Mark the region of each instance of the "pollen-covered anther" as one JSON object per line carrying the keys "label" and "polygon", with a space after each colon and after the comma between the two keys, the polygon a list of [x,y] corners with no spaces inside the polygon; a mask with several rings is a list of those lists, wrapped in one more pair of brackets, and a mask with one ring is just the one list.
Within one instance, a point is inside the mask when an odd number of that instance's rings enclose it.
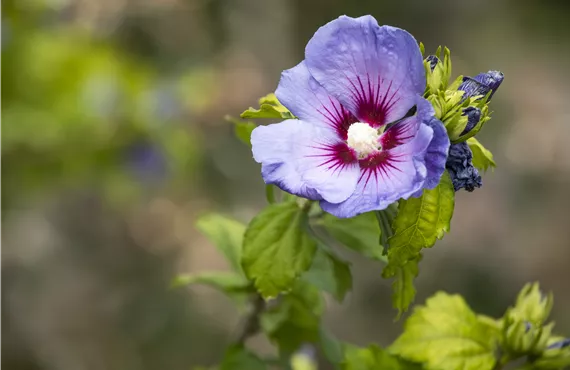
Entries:
{"label": "pollen-covered anther", "polygon": [[363,158],[379,150],[380,146],[379,141],[380,136],[378,130],[370,126],[368,123],[356,122],[349,127],[347,135],[348,137],[347,142],[348,146],[356,152],[359,158]]}

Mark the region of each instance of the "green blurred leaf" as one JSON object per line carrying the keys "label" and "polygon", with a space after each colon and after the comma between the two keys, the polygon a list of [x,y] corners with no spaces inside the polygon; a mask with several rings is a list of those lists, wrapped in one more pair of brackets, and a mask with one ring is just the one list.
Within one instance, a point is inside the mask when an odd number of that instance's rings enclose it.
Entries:
{"label": "green blurred leaf", "polygon": [[243,273],[241,265],[241,249],[246,228],[243,224],[239,222],[218,214],[212,213],[200,217],[196,224],[197,229],[209,238],[223,254],[236,272]]}
{"label": "green blurred leaf", "polygon": [[291,289],[296,279],[311,266],[317,243],[306,233],[307,221],[307,213],[294,202],[270,205],[260,212],[250,223],[244,237],[242,265],[247,276],[253,281],[260,294],[266,298],[276,296],[280,293]]}
{"label": "green blurred leaf", "polygon": [[561,342],[566,338],[558,336],[552,336],[547,342],[548,349],[547,349],[533,362],[532,366],[528,366],[525,370],[553,370],[566,369],[570,364],[570,346],[562,347],[549,347]]}
{"label": "green blurred leaf", "polygon": [[260,109],[255,109],[251,107],[240,115],[240,117],[246,119],[269,118],[277,118],[290,119],[295,117],[277,100],[276,95],[272,93],[259,99]]}
{"label": "green blurred leaf", "polygon": [[201,284],[209,286],[220,291],[233,300],[239,309],[243,308],[249,296],[254,290],[250,283],[244,276],[234,272],[218,271],[210,271],[193,274],[183,274],[176,277],[172,282],[171,286],[174,288],[185,286],[192,284]]}
{"label": "green blurred leaf", "polygon": [[399,319],[403,313],[407,311],[409,306],[414,300],[416,292],[414,285],[414,279],[418,276],[419,270],[418,266],[421,259],[421,254],[410,260],[403,265],[405,266],[397,266],[387,265],[382,274],[383,278],[394,278],[392,285],[393,292],[392,297],[392,303],[394,308],[398,309],[398,314],[396,319]]}
{"label": "green blurred leaf", "polygon": [[247,349],[242,346],[233,346],[228,348],[220,365],[218,370],[264,370],[268,368],[264,362],[258,357]]}
{"label": "green blurred leaf", "polygon": [[344,347],[342,343],[334,337],[325,329],[321,325],[320,332],[320,344],[322,352],[326,359],[335,365],[339,365],[343,362],[344,358]]}
{"label": "green blurred leaf", "polygon": [[472,138],[467,139],[467,143],[473,154],[472,164],[479,170],[486,171],[489,167],[494,168],[497,166],[493,159],[493,154],[488,150],[476,139],[472,137]]}
{"label": "green blurred leaf", "polygon": [[422,363],[426,369],[441,370],[454,370],[458,369],[471,370],[492,370],[496,361],[495,355],[498,339],[497,331],[480,322],[475,314],[467,305],[461,296],[440,292],[427,300],[426,305],[417,307],[404,325],[404,333],[393,343],[389,351],[409,360]]}
{"label": "green blurred leaf", "polygon": [[239,122],[235,123],[234,127],[235,135],[245,144],[249,146],[251,146],[251,135],[252,131],[258,126],[255,123],[251,122],[247,121],[249,122]]}
{"label": "green blurred leaf", "polygon": [[404,360],[375,345],[372,345],[366,348],[359,348],[352,346],[347,346],[345,353],[345,357],[342,368],[344,370],[420,370],[422,369],[421,365]]}
{"label": "green blurred leaf", "polygon": [[325,214],[322,220],[324,226],[329,233],[337,240],[347,247],[356,251],[369,258],[386,262],[386,257],[382,255],[383,248],[379,244],[379,238],[381,231],[377,219],[373,212],[368,212],[352,218],[342,219],[329,214]]}
{"label": "green blurred leaf", "polygon": [[219,271],[217,272],[211,271],[192,274],[181,274],[174,279],[172,283],[172,287],[175,288],[197,283],[208,285],[223,291],[247,291],[250,285],[248,281],[243,276],[233,272]]}
{"label": "green blurred leaf", "polygon": [[320,338],[320,318],[323,312],[324,306],[321,296],[317,288],[299,279],[295,285],[292,291],[278,298],[280,300],[278,304],[264,312],[261,318],[261,327],[271,341],[277,345],[281,354],[291,354],[300,348],[303,343],[316,343]]}
{"label": "green blurred leaf", "polygon": [[431,190],[424,190],[420,197],[400,201],[399,211],[393,223],[394,236],[389,239],[388,264],[385,275],[389,276],[393,274],[392,268],[398,266],[402,267],[408,261],[417,257],[422,248],[429,248],[433,246],[437,239],[442,239],[444,232],[449,231],[454,207],[454,189],[449,174],[445,171],[439,185]]}
{"label": "green blurred leaf", "polygon": [[310,268],[303,276],[305,280],[316,286],[316,287],[333,295],[337,301],[342,302],[346,294],[352,287],[352,278],[349,263],[341,259],[329,251],[322,248],[318,248]]}

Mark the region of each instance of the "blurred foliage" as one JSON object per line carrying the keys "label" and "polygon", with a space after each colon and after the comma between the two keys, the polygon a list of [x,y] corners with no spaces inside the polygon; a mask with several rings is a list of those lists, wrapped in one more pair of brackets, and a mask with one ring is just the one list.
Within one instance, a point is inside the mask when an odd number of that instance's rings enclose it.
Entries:
{"label": "blurred foliage", "polygon": [[[436,40],[451,46],[465,70],[474,73],[493,59],[493,68],[508,68],[512,88],[498,100],[497,119],[484,141],[508,170],[491,180],[501,184],[478,194],[464,207],[449,248],[424,263],[436,273],[424,273],[418,300],[437,287],[464,293],[476,312],[500,311],[523,280],[539,279],[555,290],[558,302],[552,313],[563,332],[568,330],[566,280],[567,241],[564,197],[568,175],[562,161],[529,161],[551,153],[527,148],[523,121],[511,132],[509,124],[527,115],[534,133],[563,138],[565,130],[552,125],[565,111],[551,105],[550,91],[563,100],[568,96],[551,78],[564,81],[568,58],[566,17],[569,4],[563,0],[522,3],[512,0],[496,5],[449,2],[308,1],[283,2],[198,0],[166,1],[6,0],[2,2],[2,211],[14,211],[24,202],[44,218],[45,203],[61,203],[48,212],[49,234],[35,216],[22,223],[17,212],[3,212],[2,265],[2,364],[9,369],[189,369],[196,363],[218,364],[231,331],[235,313],[224,297],[168,288],[174,267],[191,271],[181,283],[200,283],[231,291],[230,297],[244,304],[251,287],[207,273],[194,273],[205,264],[209,267],[217,260],[202,250],[189,222],[195,208],[201,209],[204,199],[191,193],[197,179],[205,183],[210,201],[223,199],[223,206],[245,219],[264,196],[251,196],[261,187],[257,168],[250,163],[250,151],[229,136],[233,127],[247,143],[253,126],[246,121],[217,129],[209,149],[203,124],[214,126],[228,110],[238,116],[237,106],[255,104],[255,97],[274,88],[280,71],[302,56],[304,44],[317,27],[340,14],[374,14],[381,22],[407,28],[430,47]],[[342,308],[327,302],[332,331],[343,338],[386,341],[395,335],[388,284],[378,279],[378,271],[352,256],[355,291]],[[190,213],[182,201],[169,203],[176,215],[184,214],[181,227],[186,233],[184,258],[150,248],[157,241],[147,235],[134,238],[124,214],[110,213],[104,202],[124,202],[144,208],[146,195],[156,201],[157,194],[192,199]],[[326,218],[323,225],[336,239],[381,260],[381,250],[366,250],[377,238],[377,223],[363,218],[352,223]],[[295,326],[270,326],[272,338],[286,347],[284,332],[305,329],[315,338],[315,308],[290,300],[286,310],[273,308],[268,317],[302,312]],[[327,262],[313,265],[306,278],[339,297],[347,285],[342,264]],[[324,356],[336,365],[342,361],[341,344],[320,330]],[[545,351],[536,368],[549,368],[566,360],[568,347]],[[104,9],[97,27],[76,21],[82,7]],[[153,228],[168,222],[168,211],[138,226],[152,236]],[[236,349],[225,366],[241,360],[257,365],[257,357]],[[523,149],[510,151],[496,144],[508,136]],[[361,349],[357,356],[368,361],[369,353],[379,358],[380,349]],[[98,194],[94,199],[77,197],[76,189]],[[479,204],[494,207],[491,215],[482,216]],[[258,45],[271,32],[279,32],[279,37]],[[475,236],[470,221],[486,231]],[[529,105],[529,83],[537,88]],[[231,91],[222,99],[215,96],[217,90]],[[454,264],[443,270],[437,258]],[[547,346],[560,345],[562,338],[552,339]],[[526,50],[534,50],[541,58],[530,58]],[[138,208],[137,219],[149,216]],[[539,140],[537,148],[552,147]],[[537,121],[546,129],[535,132]],[[506,327],[520,329],[520,322]],[[213,105],[223,106],[216,115]],[[541,326],[528,331],[534,336]]]}
{"label": "blurred foliage", "polygon": [[[165,179],[183,178],[198,164],[199,150],[196,134],[185,124],[181,104],[185,91],[178,86],[161,81],[152,67],[127,54],[107,40],[96,38],[88,29],[72,23],[58,22],[59,13],[53,9],[54,3],[3,1],[2,90],[2,114],[3,128],[2,143],[3,207],[8,207],[20,198],[59,188],[64,189],[82,184],[103,189],[113,199],[130,199],[148,186],[159,187],[166,184]],[[169,181],[169,185],[180,186],[184,182]]]}

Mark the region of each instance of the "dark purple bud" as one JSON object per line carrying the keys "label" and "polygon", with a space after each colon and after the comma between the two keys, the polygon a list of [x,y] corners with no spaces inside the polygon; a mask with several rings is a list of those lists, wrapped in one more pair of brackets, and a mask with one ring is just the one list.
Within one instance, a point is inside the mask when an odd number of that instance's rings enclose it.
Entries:
{"label": "dark purple bud", "polygon": [[429,55],[426,59],[427,62],[429,62],[431,71],[433,71],[438,63],[439,63],[439,59],[437,56],[433,55]]}
{"label": "dark purple bud", "polygon": [[504,74],[499,71],[489,71],[486,73],[481,73],[474,77],[474,81],[475,80],[487,86],[492,90],[492,94],[494,94],[501,84],[504,79]]}
{"label": "dark purple bud", "polygon": [[567,338],[560,341],[554,343],[548,346],[547,349],[562,349],[570,346],[570,338]]}
{"label": "dark purple bud", "polygon": [[463,188],[471,193],[474,189],[482,186],[482,179],[477,170],[472,163],[472,153],[467,143],[465,141],[457,144],[453,144],[450,146],[448,158],[446,164],[446,168],[450,174],[455,191],[457,191]]}
{"label": "dark purple bud", "polygon": [[463,77],[463,81],[457,89],[466,92],[463,96],[462,101],[470,97],[481,95],[485,96],[492,90],[487,86],[470,77]]}
{"label": "dark purple bud", "polygon": [[464,130],[461,134],[462,135],[466,134],[470,131],[479,123],[481,116],[481,111],[479,108],[473,107],[468,107],[463,110],[463,116],[467,116],[468,117],[467,122],[467,124]]}
{"label": "dark purple bud", "polygon": [[473,78],[469,77],[464,77],[462,83],[457,90],[465,91],[464,98],[480,95],[486,96],[490,91],[489,101],[493,95],[499,87],[503,81],[504,77],[503,73],[496,71],[490,71],[488,72],[479,74]]}

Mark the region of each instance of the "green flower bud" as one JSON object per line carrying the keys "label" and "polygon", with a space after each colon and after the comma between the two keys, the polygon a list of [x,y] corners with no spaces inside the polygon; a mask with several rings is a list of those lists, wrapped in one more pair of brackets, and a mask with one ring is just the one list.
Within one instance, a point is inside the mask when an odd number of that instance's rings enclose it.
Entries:
{"label": "green flower bud", "polygon": [[450,51],[447,47],[443,49],[443,58],[441,54],[442,51],[440,46],[435,54],[427,57],[424,62],[426,73],[426,95],[437,94],[438,92],[447,90],[451,74],[451,64]]}
{"label": "green flower bud", "polygon": [[551,311],[553,303],[553,298],[550,292],[546,297],[541,293],[538,282],[533,284],[527,284],[521,291],[518,296],[515,306],[511,312],[514,318],[521,321],[525,320],[536,326],[542,325],[547,319]]}
{"label": "green flower bud", "polygon": [[533,369],[542,369],[546,370],[553,369],[561,369],[570,366],[570,343],[568,340],[561,337],[550,337],[547,342],[547,347],[544,351],[533,363]]}
{"label": "green flower bud", "polygon": [[553,327],[552,323],[545,326],[536,326],[527,321],[518,320],[512,316],[512,311],[510,309],[504,322],[503,333],[503,343],[505,350],[515,357],[522,355],[539,355],[547,348],[547,344],[552,332]]}

